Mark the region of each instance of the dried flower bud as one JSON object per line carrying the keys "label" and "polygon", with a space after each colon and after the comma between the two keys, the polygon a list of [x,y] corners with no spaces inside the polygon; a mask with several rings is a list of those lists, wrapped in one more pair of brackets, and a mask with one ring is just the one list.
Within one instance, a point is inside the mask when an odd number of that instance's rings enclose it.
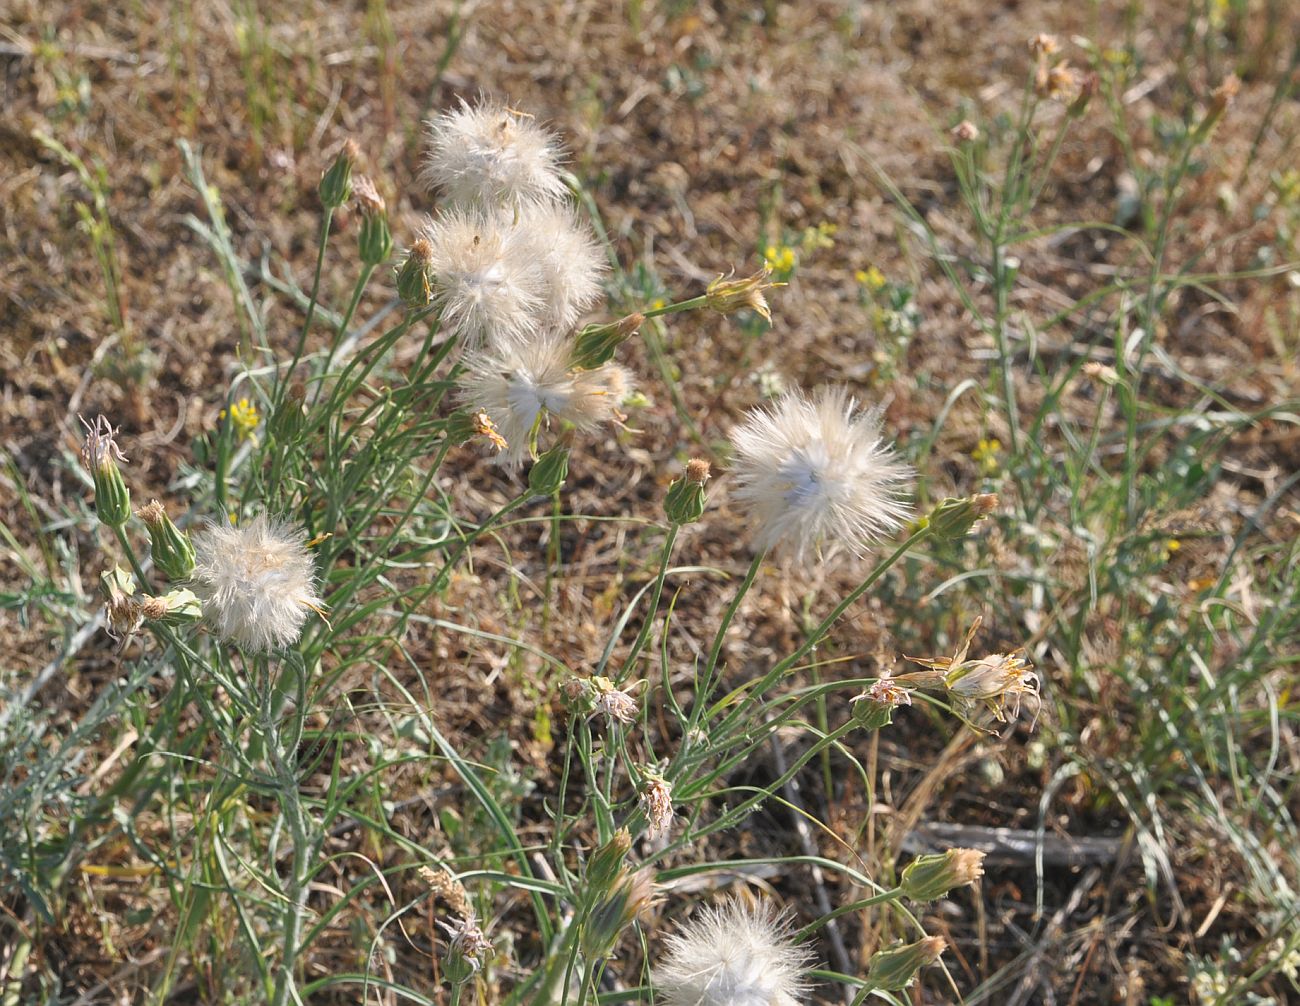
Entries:
{"label": "dried flower bud", "polygon": [[82,464],[90,474],[94,483],[96,512],[101,522],[112,527],[122,527],[131,517],[130,495],[117,464],[127,460],[115,443],[115,430],[103,415],[99,415],[93,424],[80,420],[86,431],[80,454]]}
{"label": "dried flower bud", "polygon": [[1112,387],[1120,383],[1119,373],[1111,366],[1095,361],[1089,361],[1082,366],[1081,371],[1086,377]]}
{"label": "dried flower bud", "polygon": [[133,575],[119,566],[114,566],[112,570],[101,574],[101,589],[107,601],[106,618],[106,628],[110,636],[125,645],[139,629],[144,618],[143,605],[135,596],[137,585]]}
{"label": "dried flower bud", "polygon": [[542,454],[530,470],[528,478],[528,485],[531,492],[539,496],[554,495],[563,485],[568,475],[569,450],[562,446],[557,446]]}
{"label": "dried flower bud", "polygon": [[1053,99],[1059,100],[1074,99],[1080,91],[1081,85],[1081,79],[1078,71],[1064,60],[1047,71],[1045,86],[1040,86],[1040,92]]}
{"label": "dried flower bud", "polygon": [[960,143],[968,143],[973,142],[979,138],[980,133],[977,125],[969,120],[963,120],[951,129],[951,135],[954,140]]}
{"label": "dried flower bud", "polygon": [[418,310],[427,307],[433,301],[433,249],[431,244],[426,238],[419,238],[412,245],[404,262],[395,269],[395,280],[399,297],[409,310]]}
{"label": "dried flower bud", "polygon": [[381,215],[386,214],[386,203],[371,178],[363,175],[355,177],[352,195],[362,213],[366,215]]}
{"label": "dried flower bud", "polygon": [[1205,117],[1197,128],[1197,139],[1202,139],[1217,123],[1234,101],[1241,88],[1241,80],[1234,74],[1229,74],[1212,92],[1211,101],[1206,113]]}
{"label": "dried flower bud", "polygon": [[647,834],[652,838],[666,835],[670,832],[674,816],[671,785],[661,776],[654,772],[646,771],[639,795],[640,808],[647,821]]}
{"label": "dried flower bud", "polygon": [[691,482],[701,486],[705,485],[711,476],[711,466],[707,460],[696,458],[688,460],[685,471],[686,479]]}
{"label": "dried flower bud", "polygon": [[1076,117],[1082,115],[1091,101],[1098,91],[1100,86],[1100,78],[1097,72],[1091,71],[1083,75],[1078,87],[1078,94],[1068,110],[1069,115]]}
{"label": "dried flower bud", "polygon": [[608,677],[596,676],[589,680],[595,694],[592,711],[605,714],[611,722],[629,724],[635,721],[638,711],[637,702],[626,691],[618,689]]}
{"label": "dried flower bud", "polygon": [[1055,36],[1045,33],[1040,33],[1028,40],[1028,46],[1031,52],[1037,57],[1051,56],[1059,50],[1059,45]]}
{"label": "dried flower bud", "polygon": [[161,596],[152,596],[144,598],[142,602],[142,613],[145,620],[159,622],[166,625],[184,625],[198,623],[203,617],[201,604],[197,596],[189,589],[177,588]]}
{"label": "dried flower bud", "polygon": [[155,566],[171,580],[184,580],[189,578],[195,568],[195,552],[189,536],[176,527],[167,514],[164,506],[155,499],[136,513],[146,524],[151,544],[151,553]]}
{"label": "dried flower bud", "polygon": [[909,944],[898,944],[875,953],[869,961],[867,979],[870,988],[887,991],[901,991],[909,986],[920,969],[936,962],[947,945],[941,937],[927,937],[919,941]]}
{"label": "dried flower bud", "polygon": [[570,362],[572,369],[589,370],[596,369],[612,359],[619,345],[638,332],[645,319],[641,313],[633,313],[617,321],[600,325],[586,325],[576,336]]}
{"label": "dried flower bud", "polygon": [[888,675],[883,675],[864,692],[850,700],[852,704],[852,714],[857,722],[864,728],[870,730],[878,730],[891,723],[893,711],[899,706],[913,704],[909,690],[901,686]]}
{"label": "dried flower bud", "polygon": [[323,205],[329,209],[336,210],[346,203],[352,191],[352,171],[360,156],[360,152],[355,142],[350,138],[345,140],[334,161],[322,176],[318,189]]}
{"label": "dried flower bud", "polygon": [[903,870],[900,885],[904,896],[914,901],[927,902],[937,900],[947,895],[952,889],[972,884],[983,875],[982,864],[985,854],[977,850],[953,848],[941,854],[923,855],[916,858]]}
{"label": "dried flower bud", "polygon": [[745,309],[754,311],[770,323],[772,318],[762,291],[784,285],[767,281],[773,270],[766,264],[762,270],[742,279],[732,280],[720,276],[708,285],[706,292],[707,307],[726,316]]}
{"label": "dried flower bud", "polygon": [[1033,665],[1017,653],[991,655],[978,659],[968,659],[969,649],[983,619],[976,617],[961,644],[952,657],[922,658],[907,657],[911,661],[939,672],[939,681],[955,697],[967,705],[981,703],[991,711],[999,722],[1005,722],[1008,700],[1014,700],[1013,716],[1018,713],[1022,696],[1028,694],[1039,700],[1039,677],[1033,670]]}

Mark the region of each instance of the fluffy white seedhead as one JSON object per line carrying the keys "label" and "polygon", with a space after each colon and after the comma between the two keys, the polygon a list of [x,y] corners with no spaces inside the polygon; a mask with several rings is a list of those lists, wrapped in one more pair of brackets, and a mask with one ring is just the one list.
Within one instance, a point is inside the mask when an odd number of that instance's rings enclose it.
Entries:
{"label": "fluffy white seedhead", "polygon": [[472,211],[453,211],[429,222],[421,234],[429,244],[434,301],[441,311],[443,325],[460,337],[462,344],[471,347],[487,344],[505,345],[525,340],[545,319],[546,278],[530,242],[525,240],[523,231],[488,214]]}
{"label": "fluffy white seedhead", "polygon": [[594,305],[601,295],[601,282],[608,265],[597,244],[590,224],[569,207],[557,205],[533,207],[521,213],[516,224],[544,280],[543,313],[546,323],[556,331],[569,331],[587,309]]}
{"label": "fluffy white seedhead", "polygon": [[194,591],[201,601],[204,615],[218,636],[256,652],[291,645],[298,637],[310,610],[319,611],[322,602],[317,594],[313,561],[305,546],[305,532],[287,522],[260,515],[243,527],[210,526],[195,538],[196,566],[191,580]]}
{"label": "fluffy white seedhead", "polygon": [[488,413],[508,446],[495,457],[498,464],[515,467],[528,458],[537,425],[550,415],[570,423],[585,431],[605,422],[620,418],[619,407],[628,389],[628,374],[622,367],[610,363],[591,370],[573,370],[570,360],[571,341],[549,334],[526,344],[508,346],[475,354],[466,360],[467,373],[462,382],[460,396],[465,406]]}
{"label": "fluffy white seedhead", "polygon": [[654,970],[654,983],[659,999],[668,1006],[796,1006],[805,990],[809,955],[807,950],[792,944],[788,925],[767,903],[753,910],[731,901],[724,906],[707,909],[667,938],[667,953]]}
{"label": "fluffy white seedhead", "polygon": [[801,562],[823,545],[840,545],[860,555],[874,541],[897,532],[910,513],[904,497],[914,474],[881,439],[878,415],[860,410],[844,388],[822,388],[810,399],[797,390],[784,393],[772,406],[751,411],[743,423],[730,434],[735,449],[734,476],[738,484],[734,497],[751,513],[755,524],[755,546],[761,549],[778,548],[790,550]]}
{"label": "fluffy white seedhead", "polygon": [[439,189],[450,204],[464,207],[515,208],[533,203],[559,201],[567,191],[559,174],[560,146],[554,135],[536,124],[532,117],[486,99],[473,106],[461,100],[460,107],[443,113],[428,122],[429,146],[421,179],[432,189]]}

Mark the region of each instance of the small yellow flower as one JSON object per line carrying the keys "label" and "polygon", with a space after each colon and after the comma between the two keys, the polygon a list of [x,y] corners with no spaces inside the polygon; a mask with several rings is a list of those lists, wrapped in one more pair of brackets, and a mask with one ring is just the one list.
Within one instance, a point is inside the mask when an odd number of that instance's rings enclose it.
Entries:
{"label": "small yellow flower", "polygon": [[813,227],[806,228],[801,236],[800,244],[804,251],[832,248],[835,243],[834,236],[839,228],[835,224],[828,222],[823,222]]}
{"label": "small yellow flower", "polygon": [[794,248],[784,244],[771,244],[766,249],[764,254],[765,264],[771,271],[782,274],[786,274],[792,271],[797,264],[797,258]]}
{"label": "small yellow flower", "polygon": [[865,270],[858,270],[855,274],[856,281],[873,293],[880,291],[887,283],[886,278],[879,268],[874,265]]}
{"label": "small yellow flower", "polygon": [[256,406],[245,397],[230,406],[229,411],[223,409],[219,415],[219,420],[226,420],[228,415],[237,438],[241,442],[252,439],[256,443],[255,430],[261,420]]}
{"label": "small yellow flower", "polygon": [[1002,449],[1001,442],[997,438],[980,439],[975,450],[971,452],[971,457],[980,467],[982,472],[987,476],[991,476],[997,473],[1000,467],[998,456]]}

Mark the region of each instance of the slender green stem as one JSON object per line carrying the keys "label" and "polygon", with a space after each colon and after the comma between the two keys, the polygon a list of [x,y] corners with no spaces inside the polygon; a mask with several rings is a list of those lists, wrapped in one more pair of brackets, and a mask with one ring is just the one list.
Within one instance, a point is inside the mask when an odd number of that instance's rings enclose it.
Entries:
{"label": "slender green stem", "polygon": [[[292,375],[303,355],[307,339],[317,306],[324,261],[334,209],[327,206],[323,214],[312,288],[303,323],[290,365],[282,372],[286,375]],[[276,394],[272,412],[276,411],[282,403],[288,381],[283,379],[277,382]]]}

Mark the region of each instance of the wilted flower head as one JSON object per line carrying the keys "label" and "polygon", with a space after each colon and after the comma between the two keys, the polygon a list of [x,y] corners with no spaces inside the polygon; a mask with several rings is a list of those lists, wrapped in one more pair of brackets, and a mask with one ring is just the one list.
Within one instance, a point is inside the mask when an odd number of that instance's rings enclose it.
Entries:
{"label": "wilted flower head", "polygon": [[212,525],[195,539],[196,565],[193,577],[193,588],[202,601],[204,615],[219,636],[253,651],[291,645],[297,638],[310,610],[320,611],[321,600],[316,593],[314,563],[304,544],[306,533],[286,522],[260,515],[244,527],[235,528]]}
{"label": "wilted flower head", "polygon": [[527,115],[486,99],[473,106],[462,100],[459,108],[446,111],[428,122],[429,147],[422,178],[429,187],[440,189],[451,204],[490,207],[516,207],[524,204],[559,200],[566,190],[559,174],[560,148],[556,138]]}
{"label": "wilted flower head", "polygon": [[617,688],[609,678],[602,676],[595,676],[589,680],[594,691],[593,712],[603,714],[612,722],[617,722],[625,725],[634,722],[638,713],[638,707],[635,699],[627,691]]}
{"label": "wilted flower head", "polygon": [[560,205],[544,205],[524,210],[516,224],[521,233],[521,238],[542,275],[542,317],[546,324],[559,331],[569,330],[584,312],[595,304],[601,293],[601,280],[608,267],[597,245],[589,224],[568,207]]}
{"label": "wilted flower head", "polygon": [[890,675],[886,674],[880,677],[864,692],[851,699],[853,716],[861,724],[868,729],[878,729],[892,722],[893,710],[900,706],[913,704],[909,689],[899,685]]}
{"label": "wilted flower head", "polygon": [[462,985],[479,972],[486,959],[492,956],[494,948],[483,932],[471,910],[462,918],[456,918],[449,922],[439,920],[438,925],[448,937],[448,947],[444,962],[445,977],[453,985]]}
{"label": "wilted flower head", "polygon": [[640,807],[647,820],[647,832],[651,838],[667,834],[671,829],[674,816],[671,785],[661,776],[653,772],[647,772],[641,787],[639,797]]}
{"label": "wilted flower head", "polygon": [[441,309],[442,323],[471,347],[484,343],[504,345],[525,340],[541,322],[544,309],[545,279],[531,243],[525,240],[523,232],[488,215],[473,211],[453,211],[430,221],[421,233],[428,245],[428,265],[433,277],[433,302]]}
{"label": "wilted flower head", "polygon": [[735,497],[750,512],[756,523],[755,545],[759,548],[789,547],[801,561],[825,540],[843,545],[858,555],[875,540],[898,531],[909,513],[902,497],[911,480],[913,471],[882,441],[877,414],[859,411],[845,388],[822,388],[810,399],[797,390],[786,393],[772,406],[751,411],[745,421],[730,434],[736,453],[733,472],[739,484]]}
{"label": "wilted flower head", "polygon": [[707,909],[667,938],[667,954],[654,970],[654,985],[666,1006],[795,1006],[805,990],[809,951],[792,943],[787,923],[766,903],[752,909],[734,901],[719,907]]}
{"label": "wilted flower head", "polygon": [[1011,716],[1018,715],[1022,696],[1031,695],[1037,704],[1039,697],[1039,678],[1031,663],[1022,656],[1020,651],[1010,654],[994,654],[975,660],[967,659],[974,635],[983,621],[977,616],[959,648],[953,656],[929,659],[908,657],[914,662],[941,672],[944,688],[968,705],[983,703],[999,722],[1006,722],[1008,702],[1014,703]]}
{"label": "wilted flower head", "polygon": [[488,413],[508,446],[495,457],[498,464],[516,467],[530,456],[542,423],[548,415],[571,423],[580,430],[587,430],[607,421],[620,419],[619,406],[628,388],[627,371],[612,363],[589,370],[574,370],[571,366],[571,347],[568,341],[557,336],[545,336],[525,344],[503,346],[474,355],[467,362],[468,372],[461,385],[461,398],[468,407]]}

